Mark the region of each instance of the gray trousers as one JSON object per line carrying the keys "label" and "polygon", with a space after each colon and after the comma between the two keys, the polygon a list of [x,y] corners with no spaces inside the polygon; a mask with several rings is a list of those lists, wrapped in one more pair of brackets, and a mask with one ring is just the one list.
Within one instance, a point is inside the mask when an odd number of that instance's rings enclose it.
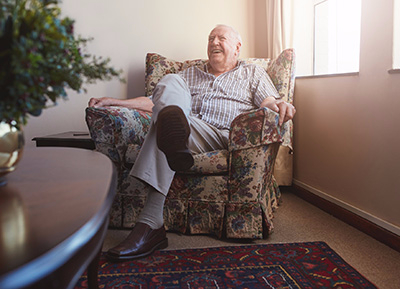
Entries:
{"label": "gray trousers", "polygon": [[158,149],[156,142],[156,133],[155,124],[157,120],[158,113],[165,107],[171,105],[179,106],[185,114],[190,125],[191,133],[188,142],[188,146],[193,154],[197,154],[220,149],[226,149],[228,144],[229,130],[220,130],[210,125],[191,113],[191,95],[188,87],[185,81],[179,75],[173,74],[168,74],[161,79],[154,91],[152,100],[154,104],[151,125],[148,133],[132,169],[130,175],[140,179],[148,184],[166,196],[176,171],[171,170],[168,164],[164,153]]}

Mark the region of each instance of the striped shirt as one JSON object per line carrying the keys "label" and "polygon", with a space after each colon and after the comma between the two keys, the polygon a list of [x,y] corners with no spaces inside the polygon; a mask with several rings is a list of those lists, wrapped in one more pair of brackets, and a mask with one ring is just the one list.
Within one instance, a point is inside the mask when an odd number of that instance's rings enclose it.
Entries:
{"label": "striped shirt", "polygon": [[222,74],[217,77],[212,74],[207,72],[207,65],[202,69],[196,66],[193,66],[178,73],[186,81],[192,96],[192,114],[219,129],[229,129],[231,123],[235,117],[242,113],[259,107],[261,103],[266,97],[271,96],[279,99],[279,95],[269,76],[263,68],[254,64],[249,64],[244,61],[239,61],[239,63],[234,69]]}

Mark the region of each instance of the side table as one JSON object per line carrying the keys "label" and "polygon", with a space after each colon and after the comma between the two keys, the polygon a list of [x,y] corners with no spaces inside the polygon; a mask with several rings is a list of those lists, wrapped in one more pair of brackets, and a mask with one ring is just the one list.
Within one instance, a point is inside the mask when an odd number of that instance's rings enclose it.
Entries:
{"label": "side table", "polygon": [[55,134],[39,137],[36,137],[31,140],[36,141],[36,146],[39,147],[47,146],[56,147],[74,147],[78,148],[91,149],[91,150],[95,149],[95,145],[88,132],[76,131],[70,131],[66,132]]}
{"label": "side table", "polygon": [[8,183],[0,188],[0,288],[45,288],[72,289],[86,268],[88,270],[89,289],[97,287],[97,272],[101,249],[108,226],[108,214],[112,204],[116,188],[116,170],[111,161],[104,155],[95,151],[72,148],[29,148],[25,149],[22,159],[15,171],[6,176]]}

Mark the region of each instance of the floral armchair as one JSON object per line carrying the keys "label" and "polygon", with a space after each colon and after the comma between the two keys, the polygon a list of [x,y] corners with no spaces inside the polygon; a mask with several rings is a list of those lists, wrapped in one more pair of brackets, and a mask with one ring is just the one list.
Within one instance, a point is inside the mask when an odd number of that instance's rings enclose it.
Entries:
{"label": "floral armchair", "polygon": [[[273,175],[274,163],[280,145],[291,146],[292,138],[292,125],[291,120],[282,126],[278,126],[278,115],[269,109],[261,108],[238,116],[232,123],[228,149],[209,152],[194,156],[194,165],[190,170],[176,173],[168,194],[164,208],[164,221],[167,230],[193,234],[213,234],[219,237],[238,238],[264,238],[273,230],[272,217],[280,197],[280,191]],[[118,183],[117,194],[110,213],[110,228],[131,228],[144,205],[148,189],[148,185],[130,176],[129,172],[137,156],[150,125],[151,113],[119,107],[97,108],[88,107],[86,111],[86,121],[97,150],[109,156],[118,168]],[[287,101],[293,102],[294,79],[294,50],[286,49],[275,60],[261,59],[247,59],[247,61],[261,65],[266,69],[281,96]],[[149,53],[146,58],[146,74],[145,83],[146,95],[151,95],[154,88],[161,77],[168,73],[175,73],[192,65],[202,66],[206,60],[193,60],[182,62],[173,61],[154,53]]]}

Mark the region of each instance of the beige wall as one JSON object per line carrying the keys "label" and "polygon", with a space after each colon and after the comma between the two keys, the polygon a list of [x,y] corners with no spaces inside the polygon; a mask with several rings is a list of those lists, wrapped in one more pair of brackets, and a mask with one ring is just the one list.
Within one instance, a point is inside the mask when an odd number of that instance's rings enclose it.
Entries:
{"label": "beige wall", "polygon": [[[326,198],[346,207],[395,232],[400,234],[400,190],[398,184],[400,177],[400,154],[398,148],[400,141],[397,127],[400,123],[400,74],[387,74],[391,67],[392,27],[392,0],[364,0],[363,5],[360,74],[355,76],[297,79],[295,94],[295,103],[298,111],[295,120],[294,143],[295,147],[294,178],[295,182],[310,189]],[[115,81],[88,86],[88,94],[70,93],[68,102],[60,101],[58,106],[48,109],[38,118],[31,118],[25,130],[27,145],[32,146],[31,137],[72,130],[86,130],[84,119],[84,110],[90,96],[111,96],[121,98],[133,97],[143,94],[144,60],[147,52],[157,52],[178,60],[206,57],[206,41],[208,33],[215,24],[223,23],[235,26],[241,33],[245,44],[242,53],[242,57],[263,57],[263,49],[266,45],[265,31],[262,27],[266,25],[263,1],[223,0],[84,0],[63,1],[63,13],[76,20],[76,31],[85,36],[92,36],[96,39],[90,44],[90,52],[111,58],[115,66],[124,69],[128,81],[126,85]]]}
{"label": "beige wall", "polygon": [[297,114],[295,119],[294,144],[295,149],[294,174],[295,183],[305,187],[320,195],[352,210],[400,235],[400,185],[400,153],[399,149],[400,139],[399,129],[400,121],[400,74],[388,74],[392,64],[392,34],[393,4],[392,0],[377,1],[373,0],[362,0],[362,24],[360,70],[359,75],[315,78],[297,78],[295,92],[295,104],[297,108]]}
{"label": "beige wall", "polygon": [[206,58],[207,37],[211,29],[217,24],[226,24],[234,26],[242,35],[244,43],[241,56],[246,57],[254,56],[256,32],[260,31],[255,29],[255,16],[261,1],[225,0],[114,0],[69,0],[62,3],[63,14],[76,20],[75,32],[86,37],[90,36],[95,38],[90,45],[90,53],[111,58],[113,66],[124,69],[127,84],[122,84],[117,81],[100,83],[89,86],[87,94],[68,93],[69,97],[68,101],[59,100],[58,106],[45,110],[39,118],[31,117],[25,129],[26,142],[28,146],[33,146],[32,137],[73,130],[87,130],[84,120],[84,111],[90,96],[110,96],[120,98],[126,98],[138,96],[144,94],[144,68],[146,52],[156,52],[177,60],[200,58]]}

